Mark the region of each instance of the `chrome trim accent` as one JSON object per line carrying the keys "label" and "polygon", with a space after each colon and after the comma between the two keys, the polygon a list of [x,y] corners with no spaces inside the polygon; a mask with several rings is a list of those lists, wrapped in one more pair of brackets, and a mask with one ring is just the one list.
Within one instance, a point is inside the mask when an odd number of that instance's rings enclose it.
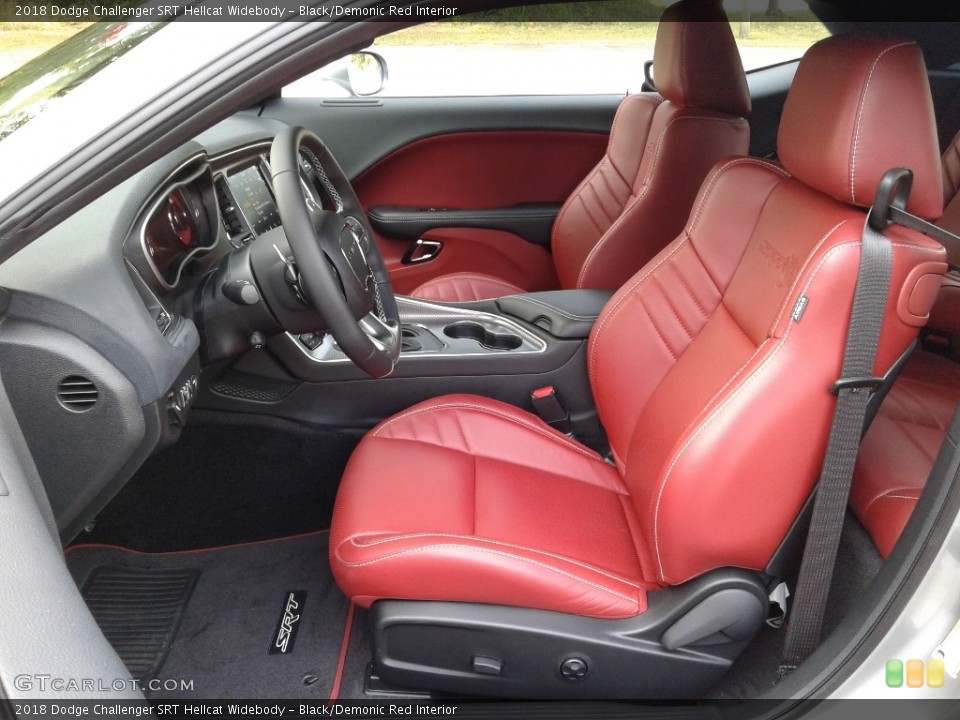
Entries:
{"label": "chrome trim accent", "polygon": [[[205,153],[200,152],[185,161],[169,174],[154,195],[153,200],[144,205],[150,210],[138,212],[134,227],[139,226],[140,249],[155,278],[164,290],[171,291],[179,284],[184,266],[198,254],[208,252],[217,246],[219,239],[219,229],[222,225],[215,190],[213,194],[218,223],[210,244],[195,248],[180,259],[173,283],[168,283],[157,267],[146,246],[145,232],[149,221],[158,210],[160,206],[177,188],[186,186],[200,178],[205,174],[209,174],[212,188],[213,174]],[[185,179],[174,180],[178,174],[194,163],[199,161],[204,163]]]}
{"label": "chrome trim accent", "polygon": [[[400,354],[399,363],[408,358],[488,357],[505,354],[536,354],[546,352],[547,342],[512,319],[490,313],[434,303],[404,296],[397,296],[401,325],[413,325],[437,338],[444,345],[440,350],[417,351]],[[474,322],[493,332],[502,334],[507,333],[517,335],[522,341],[521,347],[511,350],[472,350],[480,347],[476,340],[452,338],[444,334],[443,328],[449,325],[464,322]],[[284,337],[291,342],[310,360],[317,363],[336,363],[351,362],[340,350],[331,335],[327,333],[318,347],[312,352],[302,344],[297,336],[287,332]]]}

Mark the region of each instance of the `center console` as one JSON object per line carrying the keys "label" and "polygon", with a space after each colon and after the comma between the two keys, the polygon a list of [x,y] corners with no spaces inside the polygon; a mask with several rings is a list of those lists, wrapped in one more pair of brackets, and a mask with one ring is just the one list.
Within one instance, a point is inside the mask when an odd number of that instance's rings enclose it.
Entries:
{"label": "center console", "polygon": [[362,373],[343,353],[328,333],[283,333],[272,338],[265,349],[249,353],[212,383],[202,402],[204,406],[281,415],[314,424],[365,428],[422,400],[450,393],[470,393],[492,397],[532,411],[531,392],[552,385],[570,416],[574,433],[587,437],[601,435],[587,378],[586,345],[592,325],[610,296],[610,292],[581,290],[524,294],[471,303],[437,303],[398,295],[403,345],[400,359],[391,377],[374,381]]}

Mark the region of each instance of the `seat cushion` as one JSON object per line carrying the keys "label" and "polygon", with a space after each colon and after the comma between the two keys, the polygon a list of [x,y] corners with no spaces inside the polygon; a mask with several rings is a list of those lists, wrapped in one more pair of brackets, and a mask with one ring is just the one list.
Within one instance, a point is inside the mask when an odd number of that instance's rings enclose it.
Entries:
{"label": "seat cushion", "polygon": [[482,397],[453,395],[421,403],[379,425],[365,437],[351,458],[339,490],[330,547],[332,571],[344,592],[362,606],[380,598],[461,601],[537,608],[602,618],[631,617],[646,610],[646,590],[656,585],[645,580],[643,550],[635,547],[630,527],[635,521],[620,475],[598,455],[518,408]]}
{"label": "seat cushion", "polygon": [[911,515],[934,463],[960,399],[960,364],[935,354],[919,351],[910,360],[883,403],[874,421],[862,442],[851,489],[850,506],[870,533],[881,555],[888,557]]}
{"label": "seat cushion", "polygon": [[497,277],[476,273],[455,273],[448,275],[437,277],[421,285],[411,292],[411,296],[419,299],[446,302],[468,302],[501,297],[507,295],[525,293],[525,289],[519,287]]}

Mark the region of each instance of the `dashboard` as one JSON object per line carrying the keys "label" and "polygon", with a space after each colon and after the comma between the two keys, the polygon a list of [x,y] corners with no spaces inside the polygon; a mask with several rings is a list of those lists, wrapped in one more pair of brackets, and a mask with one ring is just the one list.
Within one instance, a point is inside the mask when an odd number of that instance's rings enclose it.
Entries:
{"label": "dashboard", "polygon": [[[267,160],[272,139],[284,125],[276,121],[239,114],[212,128],[197,139],[175,148],[75,213],[0,265],[0,308],[3,312],[0,352],[6,388],[27,437],[41,444],[31,448],[63,537],[72,537],[128,478],[127,468],[137,468],[149,454],[176,441],[197,391],[202,367],[211,361],[210,349],[221,335],[231,338],[215,349],[223,357],[248,347],[253,330],[272,320],[252,318],[250,330],[236,324],[251,313],[270,314],[263,301],[245,310],[223,296],[222,269],[246,262],[257,246],[253,239],[275,231],[279,247],[285,247]],[[302,172],[306,202],[319,205],[323,189]],[[86,404],[78,405],[69,394],[76,383],[84,384]],[[279,264],[274,242],[263,243],[263,252]],[[220,330],[231,322],[231,335]]]}

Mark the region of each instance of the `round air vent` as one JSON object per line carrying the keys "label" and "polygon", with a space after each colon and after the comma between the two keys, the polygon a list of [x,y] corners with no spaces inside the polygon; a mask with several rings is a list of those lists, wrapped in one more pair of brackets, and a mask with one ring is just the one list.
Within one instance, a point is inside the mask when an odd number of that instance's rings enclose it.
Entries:
{"label": "round air vent", "polygon": [[64,408],[74,412],[86,412],[98,402],[99,392],[94,382],[85,377],[77,375],[65,377],[59,384],[57,390],[57,399]]}

